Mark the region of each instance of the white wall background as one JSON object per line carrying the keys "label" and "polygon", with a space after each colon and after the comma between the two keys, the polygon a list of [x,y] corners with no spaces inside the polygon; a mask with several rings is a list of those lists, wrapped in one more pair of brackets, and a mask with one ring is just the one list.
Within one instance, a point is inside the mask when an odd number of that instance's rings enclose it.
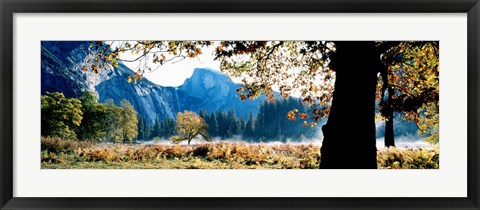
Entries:
{"label": "white wall background", "polygon": [[[467,186],[467,56],[467,14],[14,14],[14,197],[154,197],[197,196],[202,197],[215,196],[338,197],[389,197],[393,196],[424,197],[465,197]],[[440,133],[441,149],[439,170],[40,170],[40,40],[227,40],[239,40],[440,40],[440,109]]]}

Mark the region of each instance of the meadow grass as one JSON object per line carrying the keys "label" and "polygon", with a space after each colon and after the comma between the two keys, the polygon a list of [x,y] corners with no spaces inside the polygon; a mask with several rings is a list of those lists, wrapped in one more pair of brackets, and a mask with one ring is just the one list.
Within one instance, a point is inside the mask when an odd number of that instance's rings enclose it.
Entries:
{"label": "meadow grass", "polygon": [[[166,144],[154,145],[95,144],[88,142],[79,142],[54,138],[42,138],[41,169],[318,169],[320,164],[320,146],[315,144],[272,144],[260,143],[256,144],[223,142],[206,143],[193,145],[170,145]],[[377,153],[378,168],[385,169],[439,169],[439,151],[437,146],[432,149],[412,149],[388,148],[380,149]]]}

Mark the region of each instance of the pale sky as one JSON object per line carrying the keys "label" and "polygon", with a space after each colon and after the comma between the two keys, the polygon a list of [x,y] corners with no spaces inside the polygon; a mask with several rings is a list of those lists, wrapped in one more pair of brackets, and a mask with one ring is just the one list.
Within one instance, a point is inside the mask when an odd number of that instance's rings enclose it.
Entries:
{"label": "pale sky", "polygon": [[[215,45],[207,47],[201,47],[202,53],[195,58],[188,58],[174,63],[170,62],[163,65],[151,72],[145,72],[143,76],[152,82],[159,85],[176,87],[182,85],[187,78],[191,77],[195,68],[209,68],[215,70],[220,71],[220,62],[214,60]],[[145,66],[143,59],[138,60],[140,61],[132,62],[124,62],[122,63],[134,71],[136,71],[141,66]],[[132,60],[138,57],[138,55],[134,55],[130,52],[120,53],[120,57],[125,60]],[[153,69],[159,65],[150,61],[148,61],[146,66],[150,67]],[[294,90],[290,95],[295,96],[300,96],[301,94],[298,90]],[[239,78],[231,78],[234,83],[241,83]],[[272,86],[273,91],[278,91],[278,86]],[[112,47],[116,44],[115,42],[111,43]],[[293,77],[290,82],[293,83]]]}
{"label": "pale sky", "polygon": [[[213,53],[215,49],[214,45],[209,47],[202,47],[202,54],[195,58],[192,59],[188,58],[184,60],[180,61],[176,63],[167,63],[161,66],[153,72],[144,73],[144,77],[153,82],[159,85],[164,86],[178,86],[182,85],[184,81],[192,75],[194,68],[206,68],[206,67],[218,70],[220,69],[220,61],[214,61]],[[138,62],[122,62],[127,66],[133,70],[137,69],[140,63]],[[122,53],[121,56],[122,59],[130,59],[136,57],[128,53]]]}

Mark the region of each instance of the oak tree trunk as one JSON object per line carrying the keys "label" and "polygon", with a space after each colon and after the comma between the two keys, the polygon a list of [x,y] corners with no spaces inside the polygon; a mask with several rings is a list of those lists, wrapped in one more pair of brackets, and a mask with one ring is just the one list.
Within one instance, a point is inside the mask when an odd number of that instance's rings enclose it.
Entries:
{"label": "oak tree trunk", "polygon": [[388,92],[388,95],[387,100],[385,113],[386,115],[386,121],[385,128],[384,139],[385,147],[395,147],[394,140],[393,115],[392,102],[393,88],[389,87],[387,88]]}
{"label": "oak tree trunk", "polygon": [[329,169],[347,169],[368,168],[373,169],[377,168],[376,155],[375,120],[375,99],[377,78],[377,74],[381,65],[380,60],[380,56],[375,47],[375,42],[367,41],[353,42],[349,41],[347,42],[335,42],[336,52],[331,61],[331,68],[336,71],[335,91],[334,89],[332,104],[327,123],[322,128],[324,137],[321,150],[321,157],[320,168]]}

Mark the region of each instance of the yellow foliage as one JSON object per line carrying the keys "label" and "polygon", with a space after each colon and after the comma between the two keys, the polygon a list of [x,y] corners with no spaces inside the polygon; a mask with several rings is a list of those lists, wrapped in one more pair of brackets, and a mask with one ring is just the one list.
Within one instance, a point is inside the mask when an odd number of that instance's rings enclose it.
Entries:
{"label": "yellow foliage", "polygon": [[182,113],[180,111],[177,115],[176,130],[179,136],[173,136],[169,139],[174,143],[179,143],[183,141],[187,141],[190,145],[190,141],[198,136],[202,136],[205,141],[210,141],[210,137],[208,133],[208,126],[204,120],[204,119],[197,115],[195,112],[186,111]]}

